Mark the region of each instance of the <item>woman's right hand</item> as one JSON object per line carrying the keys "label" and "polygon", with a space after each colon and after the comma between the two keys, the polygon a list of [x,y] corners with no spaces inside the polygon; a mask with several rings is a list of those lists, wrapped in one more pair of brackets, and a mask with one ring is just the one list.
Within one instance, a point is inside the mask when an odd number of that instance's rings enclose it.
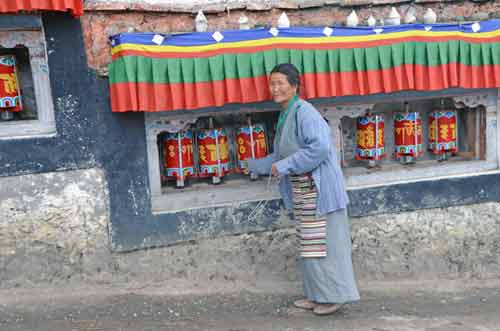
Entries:
{"label": "woman's right hand", "polygon": [[276,177],[280,177],[278,176],[280,175],[278,170],[275,164],[272,164],[271,170],[271,174]]}

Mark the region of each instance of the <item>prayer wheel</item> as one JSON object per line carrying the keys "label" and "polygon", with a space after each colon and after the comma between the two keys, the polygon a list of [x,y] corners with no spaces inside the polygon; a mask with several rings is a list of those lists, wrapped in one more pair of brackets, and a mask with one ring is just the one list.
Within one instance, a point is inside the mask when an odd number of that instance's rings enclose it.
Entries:
{"label": "prayer wheel", "polygon": [[394,132],[395,136],[394,140],[395,146],[395,155],[396,159],[409,161],[423,154],[422,141],[422,121],[418,112],[406,112],[404,113],[399,113],[395,114],[394,123]]}
{"label": "prayer wheel", "polygon": [[365,116],[358,117],[357,122],[357,128],[356,135],[357,145],[355,157],[358,160],[379,160],[385,156],[384,139],[384,119],[382,115],[373,115],[369,114]]}
{"label": "prayer wheel", "polygon": [[188,130],[184,131],[181,131],[177,133],[167,133],[164,143],[165,153],[165,169],[167,177],[176,179],[177,183],[177,187],[184,187],[186,178],[194,175],[193,144],[193,133]]}
{"label": "prayer wheel", "polygon": [[237,171],[241,173],[248,173],[248,158],[258,159],[267,156],[267,148],[264,125],[260,124],[256,124],[243,127],[236,128],[237,166]]}
{"label": "prayer wheel", "polygon": [[13,119],[13,113],[18,112],[22,110],[21,94],[20,92],[16,67],[16,60],[14,55],[0,55],[0,117],[4,120],[8,120]]}
{"label": "prayer wheel", "polygon": [[457,122],[457,113],[453,110],[438,110],[430,113],[429,118],[429,150],[433,153],[445,159],[447,153],[456,153],[458,145]]}
{"label": "prayer wheel", "polygon": [[199,177],[212,177],[213,184],[219,183],[221,178],[227,173],[230,172],[230,159],[229,152],[228,137],[224,129],[211,129],[199,131],[197,135],[199,164],[200,168]]}

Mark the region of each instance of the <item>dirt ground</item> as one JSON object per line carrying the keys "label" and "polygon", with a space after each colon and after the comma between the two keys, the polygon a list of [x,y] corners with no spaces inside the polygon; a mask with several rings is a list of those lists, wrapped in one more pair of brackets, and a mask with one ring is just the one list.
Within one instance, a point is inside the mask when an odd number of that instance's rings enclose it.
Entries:
{"label": "dirt ground", "polygon": [[180,284],[120,284],[65,286],[54,286],[41,288],[0,290],[0,331],[27,330],[46,331],[101,331],[206,330],[251,331],[277,330],[290,331],[306,330],[413,331],[419,330],[432,331],[485,331],[500,330],[500,280],[474,281],[467,280],[415,282],[385,282],[360,284],[361,301],[345,306],[339,313],[324,317],[314,316],[311,312],[290,308],[291,301],[300,297],[300,283],[276,283],[247,285],[243,284],[207,284],[195,288]]}

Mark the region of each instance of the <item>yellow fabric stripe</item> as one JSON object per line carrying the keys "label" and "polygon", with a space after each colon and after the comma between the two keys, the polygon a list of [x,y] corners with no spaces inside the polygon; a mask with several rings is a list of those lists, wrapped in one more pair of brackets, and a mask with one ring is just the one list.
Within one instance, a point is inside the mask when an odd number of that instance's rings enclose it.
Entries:
{"label": "yellow fabric stripe", "polygon": [[467,33],[455,31],[445,32],[437,32],[417,30],[398,32],[387,34],[378,34],[363,36],[344,36],[322,37],[300,38],[282,38],[278,37],[272,38],[226,43],[221,43],[199,46],[164,46],[132,44],[123,44],[113,47],[112,54],[125,50],[131,50],[151,52],[177,52],[182,53],[199,52],[223,49],[254,47],[258,47],[279,44],[329,44],[353,42],[378,41],[396,39],[408,37],[426,37],[431,39],[434,37],[454,37],[471,38],[475,39],[480,38],[490,38],[500,36],[500,30],[481,33]]}

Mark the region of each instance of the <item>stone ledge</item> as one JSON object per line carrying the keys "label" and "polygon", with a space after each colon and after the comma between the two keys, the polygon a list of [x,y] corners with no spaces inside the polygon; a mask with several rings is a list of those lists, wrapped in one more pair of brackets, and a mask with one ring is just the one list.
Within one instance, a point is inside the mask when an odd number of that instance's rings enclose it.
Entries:
{"label": "stone ledge", "polygon": [[[119,0],[87,0],[84,5],[87,12],[98,11],[122,11],[155,12],[188,13],[195,13],[202,9],[206,13],[220,13],[232,10],[267,11],[274,9],[299,9],[314,8],[326,6],[331,6],[354,7],[376,5],[386,5],[412,2],[416,4],[435,3],[443,2],[448,3],[453,2],[460,3],[464,1],[450,0],[188,0],[179,2],[168,0],[137,0],[133,1]],[[481,3],[494,2],[494,0],[471,0],[467,2]]]}

